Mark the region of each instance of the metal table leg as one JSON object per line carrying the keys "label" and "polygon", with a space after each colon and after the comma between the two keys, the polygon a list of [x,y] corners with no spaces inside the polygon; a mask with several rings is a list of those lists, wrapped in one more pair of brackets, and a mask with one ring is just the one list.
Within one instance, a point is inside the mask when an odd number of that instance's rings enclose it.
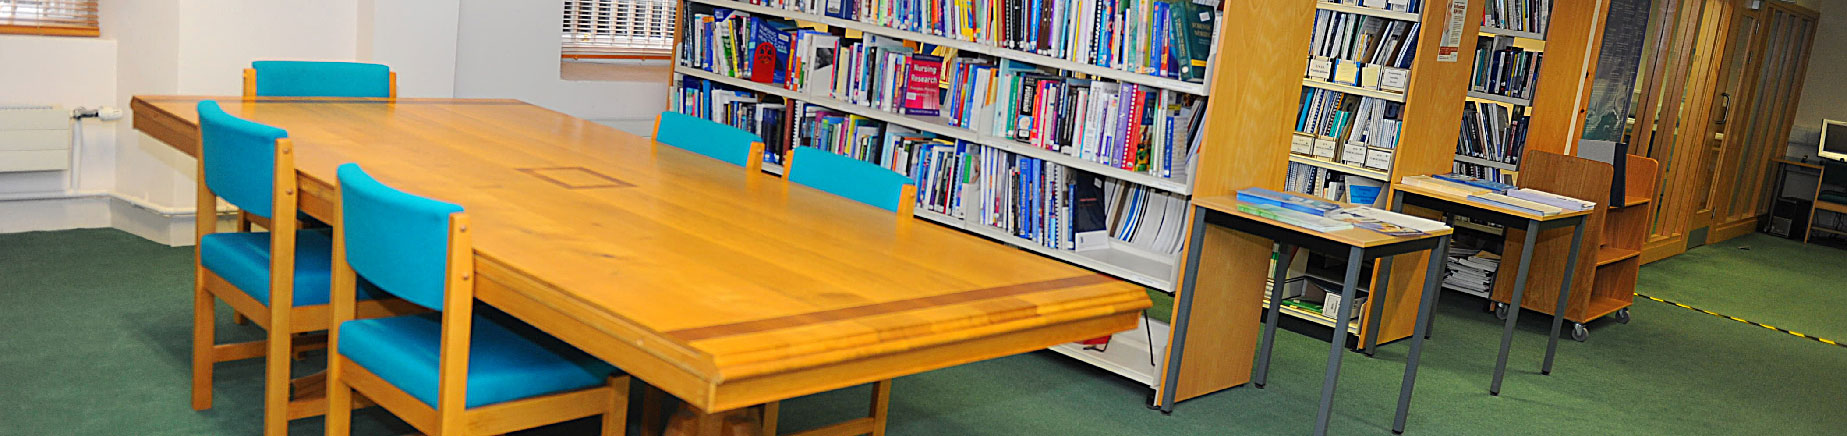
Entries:
{"label": "metal table leg", "polygon": [[1348,265],[1345,275],[1340,305],[1337,309],[1337,320],[1330,344],[1330,349],[1315,428],[1313,434],[1319,436],[1325,435],[1331,415],[1332,398],[1335,391],[1351,315],[1352,303],[1355,296],[1364,250],[1359,247],[1349,248]]}
{"label": "metal table leg", "polygon": [[1266,384],[1269,365],[1278,321],[1280,304],[1284,293],[1284,283],[1287,278],[1288,267],[1292,263],[1294,247],[1287,244],[1277,244],[1276,255],[1277,262],[1273,270],[1271,291],[1269,295],[1269,301],[1266,307],[1267,311],[1263,332],[1262,345],[1256,366],[1256,374],[1253,382],[1256,388],[1262,389]]}
{"label": "metal table leg", "polygon": [[1547,347],[1541,371],[1541,375],[1549,375],[1553,364],[1557,345],[1565,317],[1575,270],[1578,264],[1578,256],[1584,230],[1584,218],[1579,217],[1577,222],[1573,225],[1574,230],[1563,276],[1563,283],[1560,288]]}
{"label": "metal table leg", "polygon": [[1502,382],[1510,349],[1512,337],[1520,311],[1537,237],[1540,231],[1537,220],[1528,222],[1524,244],[1508,309],[1508,315],[1504,325],[1504,329],[1490,390],[1490,394],[1498,396]]}
{"label": "metal table leg", "polygon": [[1172,318],[1172,344],[1169,348],[1164,380],[1161,389],[1160,407],[1163,413],[1171,413],[1174,407],[1178,377],[1181,366],[1183,353],[1188,331],[1188,326],[1202,248],[1206,217],[1209,212],[1205,208],[1194,207],[1185,263],[1184,274],[1178,293],[1178,297]]}
{"label": "metal table leg", "polygon": [[[1440,299],[1442,279],[1446,278],[1447,270],[1447,253],[1449,246],[1448,237],[1446,236],[1439,249],[1443,251],[1443,256],[1439,258],[1443,264],[1443,268],[1437,270],[1442,275],[1437,279],[1438,292],[1433,293],[1426,297],[1431,300],[1430,305],[1433,309],[1436,307],[1436,300]],[[1434,327],[1434,313],[1425,322],[1425,330],[1421,337],[1428,339],[1433,335]],[[1454,229],[1455,216],[1451,214],[1444,214],[1444,224]]]}
{"label": "metal table leg", "polygon": [[1428,329],[1431,324],[1430,319],[1434,317],[1436,294],[1439,294],[1441,281],[1438,275],[1442,273],[1444,267],[1442,262],[1446,260],[1450,236],[1442,236],[1437,247],[1431,250],[1430,263],[1427,269],[1417,321],[1406,366],[1393,427],[1394,434],[1402,434],[1405,428],[1411,398],[1420,361],[1423,342],[1428,336]]}

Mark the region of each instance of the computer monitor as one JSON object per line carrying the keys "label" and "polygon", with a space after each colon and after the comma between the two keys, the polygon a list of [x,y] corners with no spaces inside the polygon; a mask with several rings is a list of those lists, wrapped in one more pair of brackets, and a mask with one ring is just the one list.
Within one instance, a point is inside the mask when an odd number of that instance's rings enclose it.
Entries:
{"label": "computer monitor", "polygon": [[1847,160],[1847,121],[1823,120],[1817,155],[1821,158],[1835,160]]}

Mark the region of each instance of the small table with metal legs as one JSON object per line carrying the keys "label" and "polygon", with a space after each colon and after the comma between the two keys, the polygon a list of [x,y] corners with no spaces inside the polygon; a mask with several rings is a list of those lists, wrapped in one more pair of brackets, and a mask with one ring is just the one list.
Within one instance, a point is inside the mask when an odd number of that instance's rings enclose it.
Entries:
{"label": "small table with metal legs", "polygon": [[[1439,232],[1405,236],[1393,236],[1362,229],[1322,232],[1299,227],[1240,211],[1235,196],[1194,198],[1194,212],[1189,247],[1199,247],[1204,241],[1204,225],[1215,225],[1275,241],[1278,260],[1274,267],[1270,297],[1253,384],[1260,388],[1264,386],[1278,318],[1283,286],[1294,249],[1298,247],[1329,254],[1346,253],[1348,261],[1336,324],[1330,346],[1314,434],[1326,434],[1353,304],[1363,261],[1371,259],[1429,250],[1431,269],[1425,277],[1423,293],[1426,302],[1440,288],[1443,259],[1451,231],[1446,229]],[[1198,276],[1201,249],[1189,249],[1173,321],[1173,330],[1164,393],[1163,410],[1171,412],[1173,405],[1173,388],[1177,381],[1192,303],[1192,290]],[[1414,336],[1420,339],[1433,306],[1427,303],[1420,306]],[[1387,274],[1381,273],[1370,298],[1374,301],[1384,301]],[[1407,363],[1407,387],[1418,363],[1419,341],[1414,341],[1412,354]],[[1373,316],[1379,316],[1381,304],[1374,304]],[[1370,349],[1376,337],[1367,340]],[[1400,396],[1408,399],[1408,388]]]}
{"label": "small table with metal legs", "polygon": [[[1394,184],[1392,211],[1402,211],[1405,204],[1435,210],[1446,214],[1452,221],[1454,216],[1463,216],[1512,228],[1525,228],[1525,239],[1510,299],[1512,303],[1505,321],[1501,343],[1490,388],[1490,395],[1499,395],[1512,340],[1538,236],[1542,231],[1569,226],[1574,229],[1563,273],[1563,281],[1559,293],[1541,373],[1548,376],[1552,367],[1570,293],[1584,231],[1584,225],[1595,209],[1544,216],[1469,200],[1452,195],[1416,186]],[[1406,376],[1407,396],[1413,373]],[[1408,403],[1401,401],[1400,417]],[[1402,417],[1394,429],[1402,431]],[[1434,304],[1436,297],[1431,297],[1425,304]],[[1414,345],[1421,340],[1421,336],[1414,339]],[[1425,326],[1426,335],[1430,326]]]}

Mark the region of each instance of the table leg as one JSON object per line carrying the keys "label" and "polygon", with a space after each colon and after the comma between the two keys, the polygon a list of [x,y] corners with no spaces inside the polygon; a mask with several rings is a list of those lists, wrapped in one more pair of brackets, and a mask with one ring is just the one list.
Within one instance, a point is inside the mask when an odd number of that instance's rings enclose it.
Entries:
{"label": "table leg", "polygon": [[1417,321],[1407,362],[1392,431],[1396,434],[1402,434],[1406,424],[1410,402],[1420,361],[1423,342],[1428,336],[1428,330],[1435,306],[1436,294],[1440,293],[1441,275],[1447,258],[1450,236],[1441,236],[1437,247],[1431,250],[1430,261],[1425,278]]}
{"label": "table leg", "polygon": [[1186,246],[1187,253],[1181,285],[1177,290],[1178,296],[1172,316],[1171,337],[1164,380],[1160,392],[1160,408],[1163,413],[1171,413],[1174,407],[1177,385],[1188,328],[1193,297],[1205,231],[1207,209],[1194,206],[1192,223],[1189,229],[1189,240]]}
{"label": "table leg", "polygon": [[1489,394],[1498,396],[1504,375],[1512,338],[1522,306],[1524,292],[1531,264],[1537,237],[1540,231],[1538,221],[1529,221],[1526,231],[1522,252],[1508,309],[1508,315],[1504,325],[1503,333]]}
{"label": "table leg", "polygon": [[1343,288],[1334,331],[1331,337],[1330,348],[1315,428],[1313,434],[1319,436],[1327,434],[1328,424],[1331,417],[1332,399],[1335,391],[1344,349],[1360,272],[1360,263],[1363,259],[1364,250],[1359,247],[1349,248],[1348,264],[1343,283]]}
{"label": "table leg", "polygon": [[[1446,237],[1440,248],[1444,254],[1438,261],[1443,262],[1443,268],[1438,270],[1440,275],[1437,282],[1438,292],[1433,293],[1425,297],[1431,300],[1429,304],[1433,311],[1436,306],[1436,301],[1440,299],[1442,279],[1446,278],[1447,270],[1447,254],[1449,246],[1447,239],[1450,237]],[[1428,339],[1432,336],[1434,329],[1434,312],[1425,322],[1425,330],[1421,337]],[[1451,214],[1444,214],[1444,224],[1454,229],[1455,216]]]}
{"label": "table leg", "polygon": [[1563,276],[1563,283],[1560,288],[1547,347],[1541,371],[1541,375],[1549,375],[1553,364],[1557,345],[1566,313],[1573,278],[1578,262],[1578,256],[1584,230],[1584,220],[1581,216],[1575,225],[1572,239]]}
{"label": "table leg", "polygon": [[1261,389],[1265,386],[1279,315],[1280,302],[1284,294],[1284,284],[1287,279],[1287,271],[1293,260],[1293,254],[1295,247],[1287,244],[1278,244],[1276,252],[1277,263],[1273,269],[1272,283],[1263,332],[1262,346],[1259,351],[1254,386]]}

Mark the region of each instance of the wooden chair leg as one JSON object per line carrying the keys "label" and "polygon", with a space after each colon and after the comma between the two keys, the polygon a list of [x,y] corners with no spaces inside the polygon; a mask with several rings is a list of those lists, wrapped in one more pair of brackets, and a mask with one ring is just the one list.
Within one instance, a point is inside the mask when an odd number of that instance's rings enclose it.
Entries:
{"label": "wooden chair leg", "polygon": [[644,383],[642,386],[643,394],[641,413],[641,436],[658,436],[665,430],[662,420],[663,405],[665,392]]}
{"label": "wooden chair leg", "polygon": [[207,291],[201,283],[195,285],[194,320],[193,330],[191,404],[194,410],[206,410],[212,408],[213,398],[212,384],[214,365],[217,359],[214,353],[215,339],[215,297]]}
{"label": "wooden chair leg", "polygon": [[352,390],[342,378],[342,371],[336,366],[340,364],[340,358],[330,353],[328,360],[328,368],[325,380],[326,397],[328,408],[325,417],[325,431],[328,436],[345,436],[350,435],[352,400]]}
{"label": "wooden chair leg", "polygon": [[264,432],[266,436],[285,436],[287,432],[288,413],[290,401],[290,389],[292,360],[290,356],[293,343],[287,323],[272,324],[268,334],[267,351],[265,355],[264,412]]}
{"label": "wooden chair leg", "polygon": [[872,436],[884,436],[889,408],[889,400],[892,381],[888,379],[874,383],[871,402]]}
{"label": "wooden chair leg", "polygon": [[631,376],[625,375],[616,377],[611,377],[608,381],[608,385],[612,390],[609,408],[604,414],[602,422],[602,436],[623,436],[627,432],[628,403],[631,381]]}
{"label": "wooden chair leg", "polygon": [[779,418],[779,411],[780,401],[773,401],[762,405],[761,414],[761,421],[762,425],[761,432],[762,436],[775,436],[777,433],[777,425]]}

